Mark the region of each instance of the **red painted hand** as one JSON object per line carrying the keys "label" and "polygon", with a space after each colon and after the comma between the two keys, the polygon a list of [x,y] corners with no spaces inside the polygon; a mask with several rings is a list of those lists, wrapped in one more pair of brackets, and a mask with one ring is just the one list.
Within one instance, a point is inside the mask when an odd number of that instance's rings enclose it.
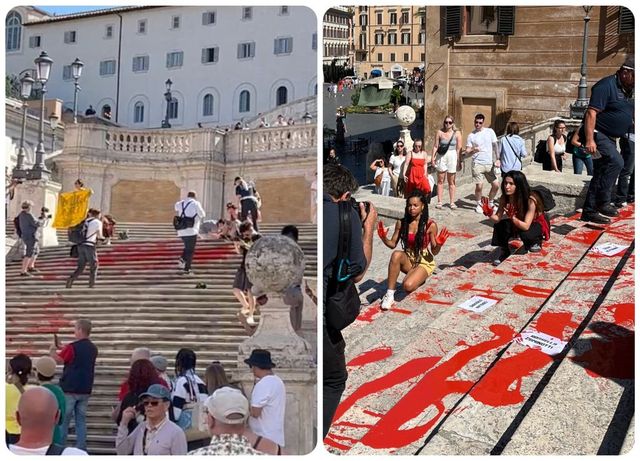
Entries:
{"label": "red painted hand", "polygon": [[512,204],[507,204],[505,208],[505,211],[509,219],[511,219],[516,216],[516,209],[514,205]]}
{"label": "red painted hand", "polygon": [[483,197],[482,196],[481,201],[483,212],[483,214],[488,217],[490,217],[494,214],[493,207],[490,205],[488,197]]}
{"label": "red painted hand", "polygon": [[446,241],[450,235],[448,229],[444,226],[435,239],[438,246],[443,246]]}
{"label": "red painted hand", "polygon": [[380,238],[384,240],[388,239],[387,238],[387,232],[384,225],[382,221],[378,221],[378,227],[377,231]]}

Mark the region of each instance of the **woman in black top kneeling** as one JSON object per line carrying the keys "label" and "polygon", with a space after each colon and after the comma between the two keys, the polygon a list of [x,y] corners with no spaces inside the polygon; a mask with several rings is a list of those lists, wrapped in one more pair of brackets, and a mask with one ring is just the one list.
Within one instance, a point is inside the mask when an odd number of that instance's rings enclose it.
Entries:
{"label": "woman in black top kneeling", "polygon": [[519,237],[528,251],[533,252],[541,251],[542,240],[549,240],[549,222],[544,212],[542,199],[537,192],[531,190],[525,175],[519,171],[509,171],[503,175],[501,187],[502,193],[496,213],[490,205],[487,198],[482,199],[483,213],[495,223],[491,245],[500,247],[501,252],[498,258],[492,262],[497,266],[508,257],[510,253],[508,243],[510,238]]}

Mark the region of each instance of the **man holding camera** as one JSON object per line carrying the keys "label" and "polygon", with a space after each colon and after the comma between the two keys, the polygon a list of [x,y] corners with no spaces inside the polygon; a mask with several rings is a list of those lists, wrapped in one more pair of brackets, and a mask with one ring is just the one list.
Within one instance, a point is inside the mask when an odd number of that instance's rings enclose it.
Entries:
{"label": "man holding camera", "polygon": [[41,229],[47,224],[48,220],[51,216],[46,214],[49,210],[46,208],[42,208],[40,217],[37,220],[32,213],[33,201],[27,200],[21,204],[21,212],[17,217],[17,222],[16,231],[25,246],[25,251],[22,261],[21,276],[26,277],[34,273],[40,272],[35,268],[35,264],[39,251],[39,247],[38,242],[41,237]]}
{"label": "man holding camera", "polygon": [[89,288],[94,288],[97,276],[98,262],[98,258],[96,248],[97,240],[104,238],[102,234],[102,224],[100,218],[101,211],[91,208],[88,212],[88,216],[85,220],[83,225],[84,233],[84,241],[77,245],[78,256],[76,269],[66,281],[66,288],[70,289],[75,281],[83,272],[87,264],[89,265]]}
{"label": "man holding camera", "polygon": [[352,201],[354,205],[350,216],[351,234],[348,258],[350,264],[348,270],[349,277],[355,282],[359,282],[363,277],[371,261],[374,229],[377,219],[377,212],[371,203],[356,203],[350,196],[358,189],[358,184],[350,171],[341,165],[328,164],[323,167],[323,214],[323,233],[324,237],[323,252],[323,428],[323,438],[328,432],[334,415],[344,389],[348,377],[345,360],[345,342],[340,332],[327,325],[326,316],[327,288],[334,273],[334,265],[338,263],[338,252],[340,233],[340,215],[339,202]]}

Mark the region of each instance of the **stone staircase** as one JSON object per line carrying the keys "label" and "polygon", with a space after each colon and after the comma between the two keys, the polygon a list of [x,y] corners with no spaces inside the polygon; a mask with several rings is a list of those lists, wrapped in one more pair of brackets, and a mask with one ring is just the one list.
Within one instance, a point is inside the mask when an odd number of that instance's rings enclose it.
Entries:
{"label": "stone staircase", "polygon": [[[88,274],[83,274],[71,290],[64,287],[65,280],[75,267],[75,260],[68,257],[70,247],[66,245],[66,232],[59,232],[60,246],[41,250],[37,265],[41,272],[34,277],[24,278],[19,276],[19,262],[8,263],[6,269],[6,320],[5,324],[6,358],[22,352],[34,358],[47,353],[56,332],[62,344],[73,341],[73,321],[80,317],[88,318],[94,323],[91,338],[99,349],[94,390],[89,404],[88,425],[88,447],[90,454],[114,454],[115,425],[110,418],[112,406],[116,404],[118,389],[128,370],[130,353],[136,347],[144,346],[167,357],[171,372],[176,352],[183,347],[193,348],[198,356],[198,373],[202,376],[207,365],[213,360],[221,361],[229,373],[233,373],[237,364],[238,345],[247,337],[247,332],[236,317],[240,307],[230,290],[233,278],[240,261],[231,244],[212,240],[199,240],[193,264],[194,275],[187,277],[177,275],[177,260],[183,247],[170,225],[119,223],[118,230],[129,229],[130,241],[114,240],[112,246],[99,246],[98,252],[100,263],[96,288],[88,289]],[[315,282],[317,269],[317,237],[315,225],[299,225],[301,246],[306,256],[305,276]],[[261,230],[263,234],[278,233],[282,226],[265,224]],[[207,289],[195,289],[197,282],[207,283]],[[7,226],[7,235],[14,233],[10,222]]]}
{"label": "stone staircase", "polygon": [[[349,381],[324,446],[332,453],[354,455],[486,455],[490,454],[539,455],[619,454],[629,451],[633,445],[634,255],[634,207],[628,207],[606,228],[593,227],[578,220],[579,214],[552,219],[552,238],[539,254],[515,254],[497,268],[491,267],[490,227],[476,224],[466,227],[459,223],[440,255],[436,257],[439,269],[420,289],[398,301],[387,313],[379,310],[379,300],[386,287],[380,277],[360,283],[360,291],[369,303],[355,323],[343,331],[346,340]],[[519,339],[521,332],[531,329],[569,343],[560,353],[552,356],[526,345]],[[465,310],[458,305],[476,295],[498,301],[482,313]],[[615,243],[631,247],[611,258],[589,251],[602,243]]]}

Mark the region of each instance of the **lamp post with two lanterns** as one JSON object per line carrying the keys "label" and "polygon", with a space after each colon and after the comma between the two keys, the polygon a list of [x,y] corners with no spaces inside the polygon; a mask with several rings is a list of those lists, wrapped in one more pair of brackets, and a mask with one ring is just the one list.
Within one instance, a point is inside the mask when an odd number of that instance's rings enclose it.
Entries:
{"label": "lamp post with two lanterns", "polygon": [[26,130],[27,113],[28,107],[27,100],[31,94],[33,88],[34,80],[27,71],[20,80],[20,94],[23,101],[22,128],[21,129],[20,142],[16,165],[12,173],[12,177],[15,179],[23,179],[27,176],[25,170],[23,169],[25,154],[24,142]]}
{"label": "lamp post with two lanterns", "polygon": [[47,179],[49,172],[45,169],[44,160],[45,151],[44,148],[44,128],[46,84],[49,78],[51,68],[53,61],[48,55],[46,51],[42,51],[40,55],[34,61],[36,65],[36,81],[40,83],[41,87],[41,93],[40,120],[38,142],[35,153],[35,162],[31,170],[27,170],[26,178],[33,180]]}
{"label": "lamp post with two lanterns", "polygon": [[582,58],[581,69],[580,68],[581,77],[578,86],[578,97],[574,104],[570,105],[570,116],[573,118],[583,118],[589,102],[589,98],[587,96],[587,69],[588,35],[588,24],[591,18],[590,18],[589,14],[593,6],[582,6],[585,13],[584,24]]}

